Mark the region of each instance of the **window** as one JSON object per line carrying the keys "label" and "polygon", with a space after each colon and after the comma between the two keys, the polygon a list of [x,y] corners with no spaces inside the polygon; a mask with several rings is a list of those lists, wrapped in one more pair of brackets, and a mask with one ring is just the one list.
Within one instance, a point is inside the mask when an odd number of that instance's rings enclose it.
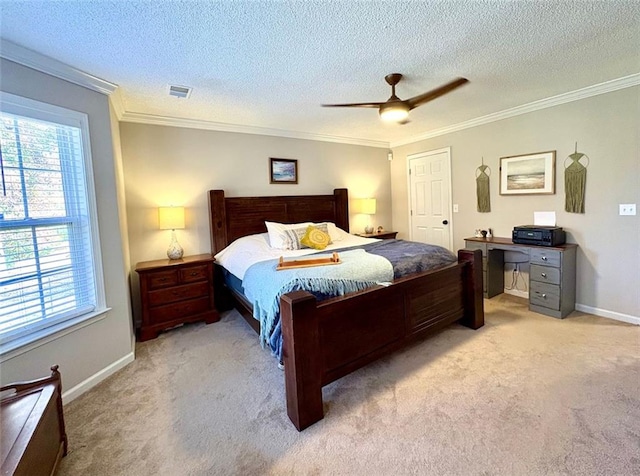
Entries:
{"label": "window", "polygon": [[62,322],[72,323],[87,318],[104,309],[104,294],[99,283],[99,248],[94,240],[97,233],[88,141],[88,121],[86,115],[0,92],[0,343],[4,350],[14,348],[58,330]]}

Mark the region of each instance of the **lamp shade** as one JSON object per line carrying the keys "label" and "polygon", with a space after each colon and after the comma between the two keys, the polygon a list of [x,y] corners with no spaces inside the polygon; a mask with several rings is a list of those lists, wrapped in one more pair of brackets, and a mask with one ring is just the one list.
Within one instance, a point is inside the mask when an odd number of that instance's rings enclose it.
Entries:
{"label": "lamp shade", "polygon": [[158,209],[159,223],[159,228],[163,230],[172,229],[170,230],[179,229],[185,229],[184,207],[161,207]]}
{"label": "lamp shade", "polygon": [[360,199],[359,203],[359,207],[360,213],[371,215],[376,213],[376,198],[366,198],[364,199]]}

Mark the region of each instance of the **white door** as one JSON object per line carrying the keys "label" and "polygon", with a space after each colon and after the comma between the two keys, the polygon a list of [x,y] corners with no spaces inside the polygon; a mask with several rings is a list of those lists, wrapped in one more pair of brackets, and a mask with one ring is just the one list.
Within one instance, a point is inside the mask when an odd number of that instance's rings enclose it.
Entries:
{"label": "white door", "polygon": [[447,148],[408,156],[409,178],[410,220],[411,240],[439,245],[452,250],[453,246],[453,237],[451,219],[451,179],[450,148]]}

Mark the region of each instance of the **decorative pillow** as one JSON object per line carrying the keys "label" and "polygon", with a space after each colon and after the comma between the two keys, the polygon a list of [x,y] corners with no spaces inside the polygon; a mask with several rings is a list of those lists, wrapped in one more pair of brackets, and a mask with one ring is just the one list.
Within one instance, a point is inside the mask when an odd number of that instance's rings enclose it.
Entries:
{"label": "decorative pillow", "polygon": [[304,235],[301,239],[300,243],[310,248],[318,250],[322,250],[326,248],[330,242],[330,237],[328,233],[319,229],[320,228],[313,225],[308,226]]}
{"label": "decorative pillow", "polygon": [[294,249],[286,246],[291,246],[285,233],[286,230],[289,230],[302,227],[306,230],[306,226],[311,225],[311,222],[292,224],[284,224],[265,221],[265,225],[267,229],[269,237],[269,243],[272,248],[283,249]]}
{"label": "decorative pillow", "polygon": [[306,245],[301,241],[307,232],[308,226],[312,226],[325,233],[329,236],[329,244],[333,243],[332,242],[327,225],[328,224],[310,224],[304,227],[284,230],[285,239],[283,239],[284,249],[291,250],[295,250],[307,248],[311,246]]}

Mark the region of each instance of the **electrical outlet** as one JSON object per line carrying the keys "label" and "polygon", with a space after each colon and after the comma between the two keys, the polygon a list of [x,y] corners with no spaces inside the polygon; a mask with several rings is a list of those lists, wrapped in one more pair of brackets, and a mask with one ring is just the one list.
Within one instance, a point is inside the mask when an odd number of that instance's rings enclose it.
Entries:
{"label": "electrical outlet", "polygon": [[636,204],[619,204],[619,215],[636,215]]}
{"label": "electrical outlet", "polygon": [[453,204],[453,211],[454,213],[458,213],[459,209],[458,204]]}

